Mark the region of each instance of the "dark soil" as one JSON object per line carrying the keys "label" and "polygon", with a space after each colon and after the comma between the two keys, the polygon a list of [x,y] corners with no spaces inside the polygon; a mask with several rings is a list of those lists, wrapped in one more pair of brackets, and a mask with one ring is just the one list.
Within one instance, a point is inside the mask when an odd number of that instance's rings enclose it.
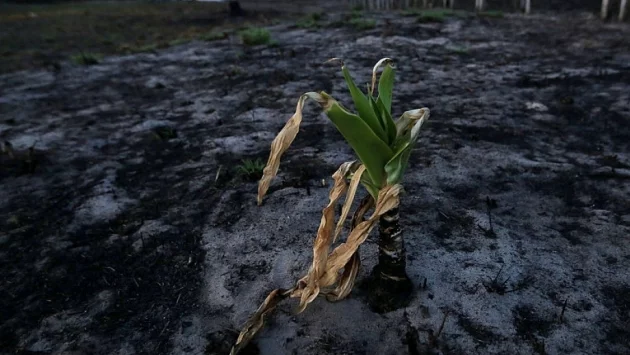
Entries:
{"label": "dark soil", "polygon": [[[0,142],[9,141],[14,153],[3,152],[0,158],[0,347],[5,354],[225,354],[248,318],[272,289],[290,287],[310,266],[313,240],[328,196],[332,173],[342,162],[355,159],[339,134],[311,102],[306,106],[304,124],[262,206],[256,206],[256,179],[238,173],[243,160],[266,159],[273,137],[291,115],[301,93],[322,88],[344,103],[350,102],[339,67],[322,64],[331,57],[343,57],[358,82],[368,82],[373,64],[384,56],[396,59],[397,73],[393,105],[395,116],[408,109],[428,107],[433,113],[411,158],[400,209],[407,251],[407,272],[413,285],[411,302],[404,308],[385,314],[374,313],[366,303],[367,290],[357,286],[346,300],[332,304],[318,299],[299,315],[293,314],[294,299],[280,305],[254,342],[251,352],[263,354],[377,354],[432,353],[451,354],[627,354],[629,349],[630,247],[630,29],[626,24],[604,24],[589,14],[449,18],[440,23],[418,24],[415,18],[389,14],[371,14],[377,27],[361,31],[340,24],[335,14],[323,18],[321,27],[301,29],[288,22],[269,27],[276,43],[244,48],[233,35],[212,42],[197,41],[148,53],[108,57],[89,67],[62,61],[56,69],[33,70],[0,75]],[[356,282],[364,286],[377,259],[376,239],[370,238],[361,249],[362,267]]]}

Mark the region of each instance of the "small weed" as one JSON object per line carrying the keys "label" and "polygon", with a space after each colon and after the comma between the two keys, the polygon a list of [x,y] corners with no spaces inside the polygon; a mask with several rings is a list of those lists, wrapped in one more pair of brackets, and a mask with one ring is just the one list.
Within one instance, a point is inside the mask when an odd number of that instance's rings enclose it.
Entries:
{"label": "small weed", "polygon": [[376,25],[376,21],[371,19],[356,18],[352,18],[349,22],[351,26],[358,30],[364,30],[373,29]]}
{"label": "small weed", "polygon": [[363,13],[361,9],[356,9],[352,11],[350,15],[351,18],[361,18],[363,17]]}
{"label": "small weed", "polygon": [[6,220],[6,224],[12,226],[19,226],[20,222],[19,217],[16,215],[12,215]]}
{"label": "small weed", "polygon": [[481,17],[500,18],[503,18],[504,16],[503,12],[501,11],[485,11],[477,13],[479,14],[477,15]]}
{"label": "small weed", "polygon": [[299,28],[307,29],[319,27],[319,23],[311,17],[307,17],[299,20],[296,22],[296,26]]}
{"label": "small weed", "polygon": [[239,34],[243,44],[250,46],[266,44],[269,44],[271,40],[271,34],[267,29],[263,28],[250,27],[239,32]]}
{"label": "small weed", "polygon": [[205,41],[214,41],[224,39],[228,37],[227,33],[223,31],[212,31],[210,32],[199,36],[199,39]]}
{"label": "small weed", "polygon": [[169,45],[172,46],[176,46],[184,44],[190,42],[190,39],[186,38],[179,38],[169,42]]}
{"label": "small weed", "polygon": [[422,11],[414,10],[404,13],[404,16],[418,16],[417,21],[420,23],[443,22],[449,17],[467,18],[469,15],[466,11],[458,11],[447,9],[431,9],[429,10],[424,10]]}
{"label": "small weed", "polygon": [[479,228],[484,231],[485,236],[489,238],[496,238],[496,234],[493,227],[492,216],[491,210],[497,208],[498,206],[497,201],[488,197],[486,197],[486,205],[488,218],[489,228],[485,228],[480,225],[478,225]]}
{"label": "small weed", "polygon": [[469,52],[468,48],[464,47],[455,47],[451,48],[451,50],[454,54],[461,55],[465,55],[469,54]]}
{"label": "small weed", "polygon": [[236,171],[242,176],[248,179],[255,180],[259,179],[262,174],[266,164],[260,159],[250,160],[252,159],[243,159],[241,165],[237,166]]}
{"label": "small weed", "polygon": [[99,63],[101,58],[99,55],[92,53],[82,53],[72,56],[71,59],[75,64],[82,65],[94,65]]}
{"label": "small weed", "polygon": [[445,17],[444,16],[440,14],[422,13],[417,19],[418,24],[419,23],[440,23],[445,21]]}
{"label": "small weed", "polygon": [[323,13],[319,12],[314,12],[316,13],[312,13],[310,16],[311,19],[317,22],[318,21],[322,20],[323,16]]}
{"label": "small weed", "polygon": [[558,323],[563,323],[564,321],[564,315],[568,304],[569,298],[566,298],[564,302],[560,313],[558,317]]}
{"label": "small weed", "polygon": [[226,71],[228,77],[231,77],[243,74],[245,71],[242,67],[234,65],[230,65]]}
{"label": "small weed", "polygon": [[515,292],[529,287],[534,280],[532,276],[528,276],[522,279],[508,289],[508,282],[510,281],[510,277],[505,278],[502,282],[499,278],[503,269],[503,265],[499,270],[494,279],[489,279],[487,283],[482,281],[482,285],[486,288],[486,291],[490,293],[495,293],[499,295],[504,295],[508,293]]}
{"label": "small weed", "polygon": [[156,44],[145,44],[147,45],[140,46],[132,49],[131,51],[135,53],[148,52],[153,52],[157,50],[158,49],[158,45]]}
{"label": "small weed", "polygon": [[171,139],[177,138],[177,134],[176,130],[170,127],[166,126],[162,126],[160,127],[156,127],[152,132],[155,138],[156,138],[163,141],[167,141]]}
{"label": "small weed", "polygon": [[422,11],[421,11],[417,9],[410,9],[402,11],[401,15],[407,17],[413,17],[418,16],[422,14]]}
{"label": "small weed", "polygon": [[54,43],[56,41],[56,37],[54,35],[48,34],[46,34],[42,36],[42,38],[45,42],[50,43]]}

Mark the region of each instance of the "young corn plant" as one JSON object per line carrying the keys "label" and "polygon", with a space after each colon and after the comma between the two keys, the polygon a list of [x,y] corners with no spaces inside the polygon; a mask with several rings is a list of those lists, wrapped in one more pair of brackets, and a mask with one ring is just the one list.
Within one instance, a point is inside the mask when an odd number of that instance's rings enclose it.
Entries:
{"label": "young corn plant", "polygon": [[[247,321],[232,350],[232,355],[242,350],[262,327],[265,319],[280,301],[288,297],[299,299],[298,313],[302,312],[317,296],[325,296],[328,301],[338,301],[346,297],[351,291],[360,266],[359,247],[378,223],[379,227],[379,262],[372,272],[369,301],[374,310],[383,312],[406,306],[411,298],[412,284],[406,273],[405,249],[399,222],[399,203],[403,188],[401,182],[421,127],[429,119],[429,108],[423,108],[406,111],[397,120],[393,119],[391,110],[395,71],[395,67],[391,58],[384,58],[377,62],[372,71],[372,79],[366,94],[357,87],[347,67],[339,60],[342,64],[342,72],[349,89],[357,113],[353,113],[325,92],[307,92],[299,98],[295,112],[272,142],[270,154],[258,187],[257,203],[261,205],[264,197],[279,168],[281,157],[296,137],[302,120],[302,113],[306,100],[310,99],[318,103],[355,153],[359,160],[344,163],[333,175],[334,183],[329,195],[329,203],[324,209],[313,248],[313,259],[310,269],[291,289],[277,289],[271,292],[251,318]],[[341,232],[360,184],[369,192],[354,213],[347,239],[332,249]],[[335,223],[335,208],[345,194],[339,220]],[[383,67],[377,87],[377,72]],[[372,216],[364,217],[373,208]]]}

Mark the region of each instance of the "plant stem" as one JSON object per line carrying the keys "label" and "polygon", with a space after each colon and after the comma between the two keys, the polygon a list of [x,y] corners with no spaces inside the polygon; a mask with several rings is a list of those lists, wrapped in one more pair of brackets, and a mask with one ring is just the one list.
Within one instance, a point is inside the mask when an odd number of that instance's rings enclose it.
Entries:
{"label": "plant stem", "polygon": [[406,267],[406,252],[401,228],[399,222],[399,209],[396,208],[389,211],[382,216],[379,221],[379,252],[380,278],[387,280],[398,281],[408,278],[405,271]]}
{"label": "plant stem", "polygon": [[371,307],[375,312],[382,313],[389,312],[407,306],[411,300],[413,290],[413,286],[409,278],[406,273],[406,254],[402,231],[399,222],[399,209],[395,208],[381,216],[379,222],[379,264],[372,270],[372,280],[368,293],[369,302]]}

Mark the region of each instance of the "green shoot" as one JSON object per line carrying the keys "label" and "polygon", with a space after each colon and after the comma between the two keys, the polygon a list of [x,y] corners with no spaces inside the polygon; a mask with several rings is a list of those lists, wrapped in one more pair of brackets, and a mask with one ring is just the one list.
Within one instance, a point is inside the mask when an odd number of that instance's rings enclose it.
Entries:
{"label": "green shoot", "polygon": [[239,174],[247,179],[251,179],[254,180],[258,179],[262,176],[263,170],[265,167],[265,162],[258,158],[254,160],[248,159],[241,160],[241,165],[237,166],[236,170]]}

